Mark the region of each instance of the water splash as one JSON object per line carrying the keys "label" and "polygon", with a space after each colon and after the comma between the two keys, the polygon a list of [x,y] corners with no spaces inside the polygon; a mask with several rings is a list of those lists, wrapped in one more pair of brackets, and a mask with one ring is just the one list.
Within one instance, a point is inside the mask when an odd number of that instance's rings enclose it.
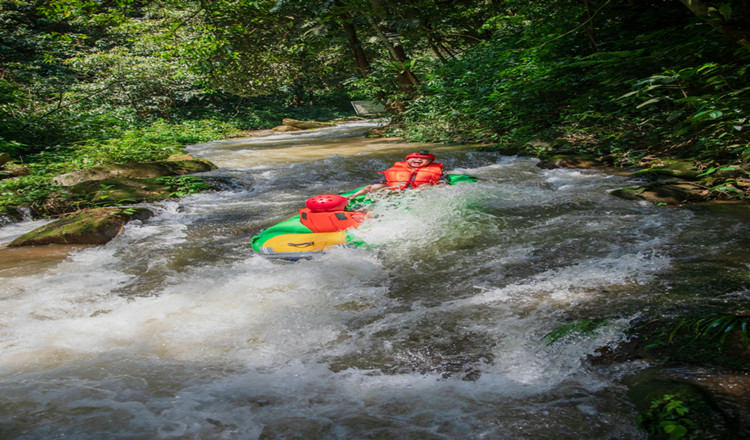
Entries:
{"label": "water splash", "polygon": [[[650,305],[685,301],[672,287],[677,265],[730,250],[744,239],[743,228],[729,227],[684,210],[668,210],[612,198],[607,191],[626,181],[596,172],[538,169],[532,160],[440,147],[441,156],[455,171],[482,177],[482,183],[431,189],[383,199],[372,209],[372,218],[356,232],[369,246],[334,250],[313,259],[291,263],[266,260],[251,251],[248,240],[261,229],[295,212],[308,197],[323,189],[351,189],[351,182],[414,146],[394,143],[383,156],[361,149],[374,163],[346,155],[301,160],[288,168],[259,163],[235,172],[248,186],[155,205],[156,216],[145,223],[133,222],[109,245],[78,250],[63,262],[4,279],[0,287],[0,396],[2,434],[25,439],[57,438],[362,438],[366,437],[539,439],[566,436],[621,439],[641,438],[618,380],[641,364],[594,368],[586,359],[600,347],[617,345],[628,321]],[[592,335],[573,334],[549,346],[543,336],[565,322],[588,318],[607,319],[608,324]],[[689,300],[717,293],[691,290]],[[220,145],[196,147],[196,152],[208,154]],[[283,154],[294,155],[295,144],[285,144]]]}

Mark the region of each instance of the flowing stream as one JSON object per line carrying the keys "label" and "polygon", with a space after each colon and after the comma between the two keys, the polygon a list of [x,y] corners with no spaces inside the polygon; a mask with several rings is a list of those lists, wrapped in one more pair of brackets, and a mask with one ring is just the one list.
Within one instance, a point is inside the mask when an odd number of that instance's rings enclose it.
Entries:
{"label": "flowing stream", "polygon": [[[539,169],[534,159],[502,156],[467,145],[415,145],[387,139],[366,139],[362,134],[374,123],[361,122],[312,131],[192,145],[190,153],[217,163],[219,169],[205,174],[227,177],[230,183],[222,190],[149,205],[158,215],[144,222],[131,222],[117,238],[102,247],[4,249],[0,253],[0,434],[1,439],[475,439],[644,439],[622,380],[649,366],[642,361],[594,367],[588,360],[599,348],[622,343],[627,323],[648,311],[699,305],[747,304],[750,266],[748,218],[620,200],[608,192],[629,184],[627,178],[595,170]],[[252,252],[249,239],[262,229],[291,216],[313,195],[348,191],[376,180],[378,172],[417,148],[429,148],[450,172],[474,175],[481,181],[384,198],[356,234],[368,246],[336,249],[311,259],[292,262],[267,259]],[[591,335],[571,334],[551,344],[543,337],[560,325],[582,319],[607,319],[607,324]],[[0,229],[2,243],[44,222],[25,222]]]}

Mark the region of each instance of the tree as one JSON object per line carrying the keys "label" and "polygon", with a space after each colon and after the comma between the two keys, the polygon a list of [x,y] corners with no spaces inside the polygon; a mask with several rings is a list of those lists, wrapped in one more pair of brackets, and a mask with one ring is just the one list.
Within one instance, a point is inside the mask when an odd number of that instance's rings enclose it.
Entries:
{"label": "tree", "polygon": [[[476,2],[418,0],[413,2],[399,3],[386,0],[366,0],[306,1],[299,0],[261,1],[202,1],[205,18],[218,43],[210,55],[202,58],[206,73],[218,88],[247,96],[261,95],[307,83],[319,85],[325,83],[344,82],[344,75],[356,74],[366,80],[377,71],[379,75],[387,71],[393,76],[396,87],[375,87],[377,97],[395,102],[394,109],[403,110],[403,97],[413,96],[420,82],[414,60],[430,52],[444,59],[480,41],[477,26],[495,10],[491,7],[470,7]],[[463,12],[445,13],[446,8]]]}
{"label": "tree", "polygon": [[746,1],[740,0],[733,0],[718,2],[714,1],[694,0],[680,0],[686,7],[698,17],[702,19],[730,39],[743,46],[750,46],[750,6]]}

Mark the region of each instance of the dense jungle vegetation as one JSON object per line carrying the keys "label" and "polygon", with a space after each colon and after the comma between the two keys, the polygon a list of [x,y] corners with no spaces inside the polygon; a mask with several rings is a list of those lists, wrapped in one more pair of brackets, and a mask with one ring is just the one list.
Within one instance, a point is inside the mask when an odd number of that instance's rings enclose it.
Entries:
{"label": "dense jungle vegetation", "polygon": [[54,188],[51,176],[89,165],[162,159],[191,143],[223,138],[239,132],[278,125],[282,118],[327,119],[353,114],[350,100],[373,99],[385,103],[393,120],[390,133],[421,141],[492,143],[503,151],[541,156],[563,150],[606,157],[614,164],[629,165],[653,158],[678,157],[697,161],[705,174],[734,169],[733,179],[716,182],[708,197],[747,198],[748,136],[750,4],[743,0],[645,0],[531,0],[339,0],[317,1],[283,0],[1,0],[0,5],[0,153],[4,163],[0,208],[8,213],[17,207],[37,208]]}

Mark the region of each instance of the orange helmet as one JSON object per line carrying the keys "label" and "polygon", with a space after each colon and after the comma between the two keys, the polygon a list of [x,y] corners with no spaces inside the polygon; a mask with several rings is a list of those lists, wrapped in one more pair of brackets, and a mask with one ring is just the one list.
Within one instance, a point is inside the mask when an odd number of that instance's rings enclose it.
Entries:
{"label": "orange helmet", "polygon": [[311,197],[306,201],[305,206],[313,212],[324,212],[343,211],[348,203],[348,198],[339,195],[325,194]]}

